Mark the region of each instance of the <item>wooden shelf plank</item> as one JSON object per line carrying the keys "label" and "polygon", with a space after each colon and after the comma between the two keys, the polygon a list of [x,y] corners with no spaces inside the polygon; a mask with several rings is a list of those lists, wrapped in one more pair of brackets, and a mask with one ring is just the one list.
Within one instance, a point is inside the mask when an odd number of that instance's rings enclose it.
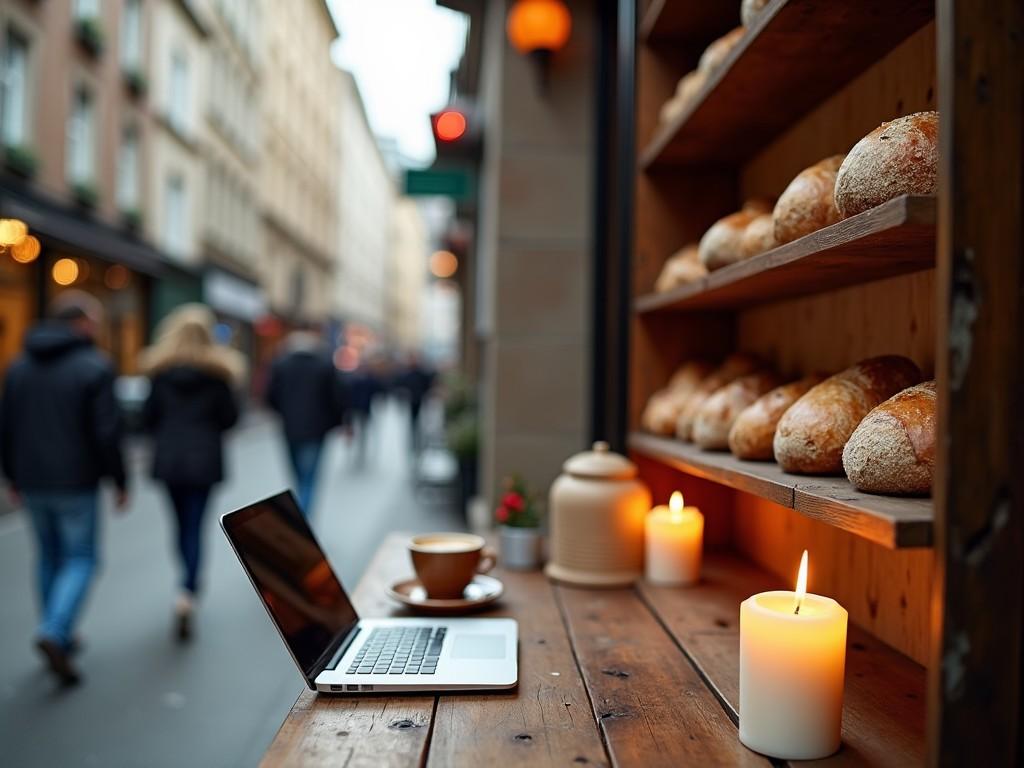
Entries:
{"label": "wooden shelf plank", "polygon": [[764,253],[713,272],[701,280],[663,293],[649,294],[636,298],[634,309],[637,313],[741,308],[797,296],[811,294],[931,268],[935,266],[935,230],[936,202],[934,198],[900,196],[874,208]]}
{"label": "wooden shelf plank", "polygon": [[640,167],[646,169],[661,165],[738,165],[751,157],[795,121],[832,94],[933,18],[933,0],[862,0],[840,3],[833,0],[773,0],[706,84],[687,111],[660,129],[640,156]]}
{"label": "wooden shelf plank", "polygon": [[856,491],[845,478],[804,476],[785,473],[775,463],[742,461],[727,453],[710,452],[680,441],[634,431],[629,437],[629,448],[680,470],[769,500],[827,524],[890,548],[928,547],[932,543],[933,507],[930,499],[870,495]]}
{"label": "wooden shelf plank", "polygon": [[[923,667],[877,640],[855,625],[849,626],[843,722],[843,747],[825,765],[917,766],[925,763],[925,699],[926,673]],[[738,722],[738,695],[739,603],[750,595],[766,590],[792,588],[744,560],[726,555],[709,555],[705,558],[701,584],[687,589],[658,587],[643,583],[638,587],[642,597],[691,660],[734,720]]]}
{"label": "wooden shelf plank", "polygon": [[703,0],[697,3],[690,0],[652,0],[642,17],[639,27],[639,40],[648,44],[694,41],[707,44],[740,24],[739,8],[741,3],[731,0]]}

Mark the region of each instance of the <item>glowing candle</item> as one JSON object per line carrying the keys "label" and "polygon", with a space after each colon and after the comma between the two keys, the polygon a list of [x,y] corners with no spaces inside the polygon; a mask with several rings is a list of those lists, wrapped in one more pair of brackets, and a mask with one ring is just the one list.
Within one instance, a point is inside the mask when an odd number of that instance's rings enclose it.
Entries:
{"label": "glowing candle", "polygon": [[789,760],[807,760],[825,757],[837,751],[840,745],[847,625],[847,611],[830,598],[807,593],[807,551],[802,556],[796,592],[776,591],[755,594],[740,605],[740,740],[749,748],[772,757]]}
{"label": "glowing candle", "polygon": [[677,491],[671,495],[669,507],[662,505],[654,508],[647,517],[645,527],[646,551],[646,579],[652,583],[664,585],[682,585],[693,584],[699,580],[704,519],[697,507],[684,507],[682,494]]}

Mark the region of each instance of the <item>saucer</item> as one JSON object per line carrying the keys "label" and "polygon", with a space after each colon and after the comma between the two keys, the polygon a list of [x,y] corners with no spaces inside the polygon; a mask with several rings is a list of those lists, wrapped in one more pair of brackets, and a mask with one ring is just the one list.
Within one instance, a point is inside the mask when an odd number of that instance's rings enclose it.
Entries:
{"label": "saucer", "polygon": [[388,588],[388,593],[390,597],[404,604],[417,613],[428,615],[460,615],[478,610],[493,603],[503,594],[504,588],[502,582],[491,576],[476,574],[465,589],[462,598],[454,599],[432,599],[428,597],[425,589],[416,578],[399,581]]}

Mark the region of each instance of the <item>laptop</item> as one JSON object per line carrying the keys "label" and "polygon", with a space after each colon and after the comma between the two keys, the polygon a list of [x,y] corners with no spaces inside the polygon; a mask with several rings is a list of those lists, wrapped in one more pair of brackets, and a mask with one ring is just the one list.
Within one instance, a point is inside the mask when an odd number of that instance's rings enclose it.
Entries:
{"label": "laptop", "polygon": [[370,693],[492,690],[517,686],[517,624],[513,619],[426,618],[360,619],[289,490],[221,516],[221,527],[309,688],[326,693]]}

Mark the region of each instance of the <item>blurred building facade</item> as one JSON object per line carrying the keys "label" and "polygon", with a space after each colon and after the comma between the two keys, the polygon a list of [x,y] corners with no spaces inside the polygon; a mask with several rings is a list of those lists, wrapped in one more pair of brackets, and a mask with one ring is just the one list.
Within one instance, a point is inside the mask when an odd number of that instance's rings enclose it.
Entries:
{"label": "blurred building facade", "polygon": [[424,341],[423,324],[427,266],[428,238],[426,223],[417,203],[412,197],[399,196],[393,206],[393,241],[387,283],[388,336],[396,349],[407,352],[421,349]]}
{"label": "blurred building facade", "polygon": [[267,2],[262,9],[263,41],[266,60],[262,72],[262,154],[260,168],[263,251],[259,270],[271,310],[289,321],[322,321],[328,317],[332,306],[333,279],[338,245],[337,225],[339,170],[339,123],[343,76],[330,59],[329,48],[339,33],[323,0],[300,0],[291,2]]}

